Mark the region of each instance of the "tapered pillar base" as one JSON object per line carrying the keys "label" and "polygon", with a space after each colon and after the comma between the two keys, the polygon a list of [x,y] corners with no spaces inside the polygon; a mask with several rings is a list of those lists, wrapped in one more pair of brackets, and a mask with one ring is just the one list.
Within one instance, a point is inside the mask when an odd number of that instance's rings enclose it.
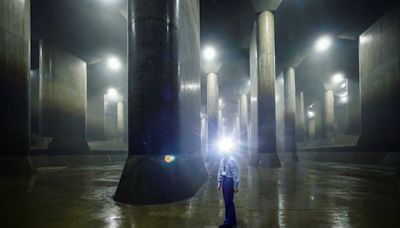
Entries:
{"label": "tapered pillar base", "polygon": [[50,143],[48,149],[49,153],[71,154],[76,153],[85,153],[89,151],[89,146],[87,140],[81,137],[54,137]]}
{"label": "tapered pillar base", "polygon": [[286,153],[285,158],[285,163],[290,164],[299,162],[299,160],[297,154],[294,152],[288,152],[290,153]]}
{"label": "tapered pillar base", "polygon": [[22,176],[29,176],[33,175],[37,173],[36,168],[35,168],[30,156],[1,156],[0,161],[0,177]]}
{"label": "tapered pillar base", "polygon": [[281,163],[277,154],[275,153],[259,153],[257,154],[252,154],[250,157],[249,161],[249,165],[253,166],[266,167],[273,168],[277,168],[281,167]]}
{"label": "tapered pillar base", "polygon": [[163,155],[158,155],[140,156],[130,155],[127,160],[118,186],[114,198],[116,201],[129,204],[157,204],[168,203],[183,200],[194,196],[203,184],[208,179],[208,174],[201,155],[176,155],[175,160],[169,163],[166,162]]}

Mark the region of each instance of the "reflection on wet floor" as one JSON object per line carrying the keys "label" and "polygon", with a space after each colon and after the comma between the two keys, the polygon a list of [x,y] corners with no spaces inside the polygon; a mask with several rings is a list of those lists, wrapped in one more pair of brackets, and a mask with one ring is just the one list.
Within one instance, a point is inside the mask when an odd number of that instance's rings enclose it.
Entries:
{"label": "reflection on wet floor", "polygon": [[[0,227],[173,227],[216,227],[223,221],[224,209],[221,193],[216,190],[216,164],[208,164],[210,177],[195,197],[181,202],[161,205],[141,206],[125,205],[112,200],[123,166],[123,162],[111,164],[73,168],[59,167],[39,170],[39,174],[30,178],[6,178],[0,179],[1,186]],[[394,177],[378,169],[332,164],[310,163],[276,169],[248,167],[246,160],[239,161],[241,178],[240,192],[235,196],[238,219],[238,227],[400,227],[400,219],[398,212],[400,208],[400,186]]]}

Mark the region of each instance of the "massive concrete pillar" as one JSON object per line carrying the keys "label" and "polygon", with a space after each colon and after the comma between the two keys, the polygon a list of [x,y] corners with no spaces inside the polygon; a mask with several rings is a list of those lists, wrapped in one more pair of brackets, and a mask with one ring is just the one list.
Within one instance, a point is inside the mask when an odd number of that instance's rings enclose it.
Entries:
{"label": "massive concrete pillar", "polygon": [[119,101],[117,105],[117,126],[119,139],[122,143],[124,136],[125,121],[124,118],[124,103],[123,101]]}
{"label": "massive concrete pillar", "polygon": [[88,139],[97,140],[97,141],[101,140],[105,140],[105,99],[104,95],[97,95],[88,99],[87,106],[88,104],[87,113],[87,135]]}
{"label": "massive concrete pillar", "polygon": [[296,100],[295,77],[295,70],[293,67],[285,68],[284,75],[284,97],[285,101],[284,104],[285,109],[284,110],[284,127],[285,147],[284,152],[285,150],[285,160],[289,162],[297,162],[298,158],[296,152]]}
{"label": "massive concrete pillar", "polygon": [[257,90],[257,118],[258,126],[257,133],[258,143],[257,147],[258,155],[257,159],[249,159],[254,165],[258,165],[272,167],[280,167],[280,162],[277,155],[276,138],[275,87],[275,48],[274,25],[274,19],[273,14],[269,11],[265,11],[257,15],[257,43],[256,41],[257,49]]}
{"label": "massive concrete pillar", "polygon": [[304,142],[305,136],[305,128],[306,130],[305,123],[305,118],[304,99],[304,93],[302,92],[300,92],[297,98],[296,109],[296,137],[298,142]]}
{"label": "massive concrete pillar", "polygon": [[258,140],[257,136],[258,128],[257,130],[258,116],[257,118],[258,113],[257,108],[258,104],[257,102],[258,84],[257,79],[258,81],[257,62],[258,62],[257,57],[257,25],[258,24],[254,23],[250,41],[249,53],[250,81],[250,113],[249,136],[249,156],[250,154],[249,164],[253,164],[253,165],[257,164],[258,160],[257,141]]}
{"label": "massive concrete pillar", "polygon": [[346,134],[349,134],[356,135],[360,134],[360,94],[359,83],[351,80],[348,80],[347,87],[348,85],[348,100],[347,104],[348,110],[348,126]]}
{"label": "massive concrete pillar", "polygon": [[400,63],[399,59],[400,53],[400,6],[395,6],[360,35],[359,40],[360,97],[361,99],[361,135],[358,144],[362,151],[370,150],[377,151],[395,151],[391,159],[399,161],[399,153],[395,153],[399,151],[400,147],[400,74]]}
{"label": "massive concrete pillar", "polygon": [[239,125],[240,139],[241,151],[244,155],[248,155],[248,98],[246,94],[242,94],[240,97],[239,104]]}
{"label": "massive concrete pillar", "polygon": [[320,101],[319,100],[315,100],[313,104],[313,108],[315,119],[315,131],[314,133],[315,139],[318,139],[322,137],[322,106]]}
{"label": "massive concrete pillar", "polygon": [[87,105],[86,82],[87,78],[86,63],[73,55],[58,47],[48,42],[40,41],[40,48],[39,70],[40,80],[39,102],[40,118],[40,136],[53,137],[48,149],[51,153],[78,153],[87,152],[89,149],[86,137],[86,125]]}
{"label": "massive concrete pillar", "polygon": [[208,177],[201,155],[200,140],[200,73],[199,54],[200,50],[199,41],[199,1],[172,0],[168,1],[150,0],[129,0],[128,40],[129,62],[129,88],[128,93],[129,99],[129,156],[124,168],[114,199],[119,202],[130,203],[153,204],[172,202],[185,199],[194,195]]}
{"label": "massive concrete pillar", "polygon": [[308,139],[311,141],[315,140],[316,132],[316,118],[308,118]]}
{"label": "massive concrete pillar", "polygon": [[240,120],[239,113],[235,118],[235,137],[237,141],[240,141],[241,136],[240,131]]}
{"label": "massive concrete pillar", "polygon": [[216,141],[218,138],[221,130],[219,127],[221,121],[222,115],[221,111],[219,109],[219,93],[218,78],[216,73],[209,73],[207,76],[207,109],[208,131],[208,158],[210,159],[214,158],[217,154],[216,147]]}
{"label": "massive concrete pillar", "polygon": [[0,123],[0,176],[19,175],[28,175],[35,172],[29,157],[30,135],[29,108],[29,81],[30,59],[30,0],[17,1],[13,0],[0,0],[0,92],[1,100]]}
{"label": "massive concrete pillar", "polygon": [[207,158],[208,150],[208,146],[207,139],[208,141],[207,133],[208,135],[207,124],[207,115],[203,113],[201,113],[201,152],[203,159],[205,159]]}
{"label": "massive concrete pillar", "polygon": [[329,139],[330,138],[334,137],[335,132],[334,125],[334,94],[333,90],[326,90],[324,96],[325,101],[324,104],[324,120],[326,135]]}
{"label": "massive concrete pillar", "polygon": [[218,139],[224,136],[224,120],[223,113],[222,109],[219,109],[218,114],[218,132],[217,137]]}

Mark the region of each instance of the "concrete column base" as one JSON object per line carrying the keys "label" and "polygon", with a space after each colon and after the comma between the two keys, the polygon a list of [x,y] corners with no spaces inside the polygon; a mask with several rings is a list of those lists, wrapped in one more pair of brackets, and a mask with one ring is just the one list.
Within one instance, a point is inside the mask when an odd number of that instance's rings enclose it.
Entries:
{"label": "concrete column base", "polygon": [[256,154],[253,154],[250,156],[249,163],[250,166],[267,167],[272,168],[277,168],[281,167],[281,163],[277,154],[275,153],[260,153]]}
{"label": "concrete column base", "polygon": [[296,153],[294,152],[288,152],[286,153],[285,154],[285,159],[284,163],[291,164],[291,163],[295,163],[299,161],[299,159]]}
{"label": "concrete column base", "polygon": [[89,151],[89,146],[87,140],[81,137],[71,137],[67,136],[65,137],[54,137],[50,143],[48,149],[49,152],[54,153],[59,153],[63,154],[64,153],[68,154],[75,153],[85,153]]}
{"label": "concrete column base", "polygon": [[164,160],[164,155],[150,155],[144,156],[130,155],[127,160],[118,186],[115,194],[114,199],[119,202],[131,204],[157,204],[168,203],[183,200],[194,196],[203,184],[208,179],[208,174],[201,155],[175,155],[175,162],[167,163]]}
{"label": "concrete column base", "polygon": [[33,175],[37,173],[36,169],[32,161],[30,156],[1,156],[0,159],[0,177],[21,176],[28,176]]}

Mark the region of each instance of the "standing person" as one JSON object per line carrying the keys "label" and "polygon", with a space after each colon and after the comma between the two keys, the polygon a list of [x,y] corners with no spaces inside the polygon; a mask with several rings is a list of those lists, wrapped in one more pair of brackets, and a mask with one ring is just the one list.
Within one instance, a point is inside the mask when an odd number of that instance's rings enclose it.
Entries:
{"label": "standing person", "polygon": [[218,179],[218,190],[222,188],[225,205],[225,219],[224,224],[219,227],[232,227],[236,226],[236,217],[234,204],[233,200],[234,194],[238,192],[239,182],[239,172],[237,164],[235,159],[229,154],[226,151],[221,159],[217,177]]}

